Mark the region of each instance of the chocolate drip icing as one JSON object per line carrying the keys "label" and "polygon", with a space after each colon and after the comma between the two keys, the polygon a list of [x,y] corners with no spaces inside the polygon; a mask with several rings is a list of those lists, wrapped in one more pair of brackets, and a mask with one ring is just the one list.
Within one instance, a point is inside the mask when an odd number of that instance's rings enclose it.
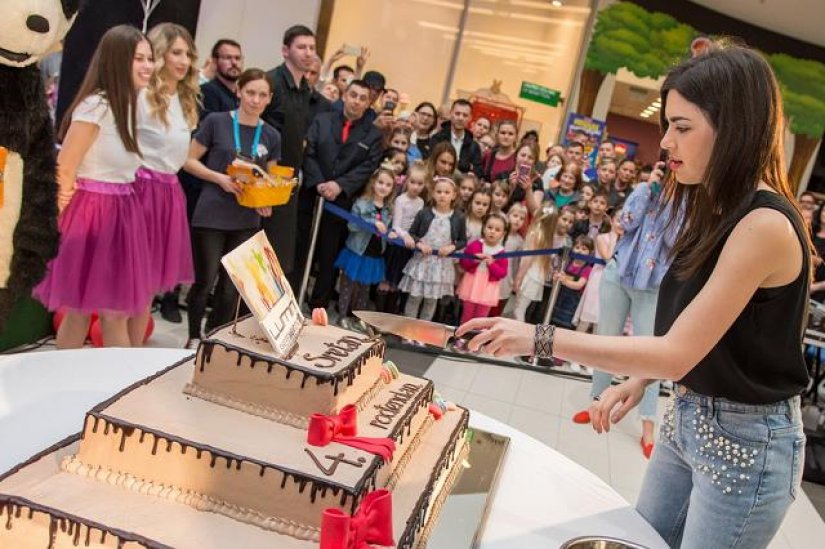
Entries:
{"label": "chocolate drip icing", "polygon": [[[250,357],[250,367],[254,369],[257,363],[261,362],[267,365],[267,373],[272,374],[275,365],[285,368],[285,378],[290,379],[292,371],[299,371],[303,373],[301,388],[304,388],[309,377],[314,377],[317,385],[330,383],[336,396],[340,392],[339,384],[346,382],[347,386],[352,386],[357,375],[361,373],[364,364],[371,358],[384,355],[385,343],[379,338],[365,338],[353,333],[343,337],[344,345],[370,345],[367,349],[357,356],[339,372],[335,374],[320,371],[296,364],[287,360],[261,354],[214,338],[220,331],[232,325],[228,324],[211,332],[208,339],[202,342],[196,358],[196,365],[199,371],[203,372],[211,361],[215,347],[220,346],[227,352],[233,352],[237,354],[236,365],[241,366],[243,356]],[[325,343],[331,353],[336,353],[337,358],[349,358],[343,351],[335,349],[336,343]],[[304,357],[307,361],[313,357]]]}
{"label": "chocolate drip icing", "polygon": [[403,534],[399,539],[397,547],[405,549],[412,547],[417,533],[425,526],[426,512],[435,490],[435,486],[442,469],[448,468],[453,461],[457,442],[460,438],[464,436],[467,429],[469,413],[466,409],[459,408],[462,417],[447,443],[443,449],[428,483],[426,490],[420,495],[411,517]]}
{"label": "chocolate drip icing", "polygon": [[[35,503],[25,498],[16,496],[0,495],[0,509],[5,507],[9,514],[9,521],[12,516],[19,519],[22,515],[23,509],[27,509],[28,520],[33,520],[35,512],[49,515],[49,528],[48,532],[49,540],[47,547],[52,549],[56,546],[58,531],[71,537],[74,546],[80,546],[82,536],[85,546],[90,546],[92,530],[101,531],[100,540],[101,545],[105,542],[108,534],[115,536],[118,540],[118,544],[121,548],[126,542],[134,542],[148,549],[173,549],[168,546],[133,533],[114,528],[67,513],[61,510]],[[57,448],[61,448],[79,439],[79,435],[75,435],[68,444],[59,443]],[[11,525],[7,523],[7,528],[11,530]]]}

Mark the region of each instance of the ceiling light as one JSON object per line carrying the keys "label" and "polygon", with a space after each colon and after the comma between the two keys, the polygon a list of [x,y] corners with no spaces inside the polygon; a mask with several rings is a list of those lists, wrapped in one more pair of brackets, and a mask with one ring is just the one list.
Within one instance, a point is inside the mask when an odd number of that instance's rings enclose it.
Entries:
{"label": "ceiling light", "polygon": [[552,0],[551,4],[555,7],[561,7],[563,6],[563,2],[560,0]]}
{"label": "ceiling light", "polygon": [[652,105],[657,107],[661,107],[661,101],[660,99],[656,99],[652,104]]}

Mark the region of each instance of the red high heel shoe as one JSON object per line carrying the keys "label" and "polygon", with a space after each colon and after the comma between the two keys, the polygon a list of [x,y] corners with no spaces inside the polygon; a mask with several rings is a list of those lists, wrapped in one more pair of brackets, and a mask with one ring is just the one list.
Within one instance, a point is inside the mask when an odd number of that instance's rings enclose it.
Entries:
{"label": "red high heel shoe", "polygon": [[640,444],[642,448],[644,455],[646,459],[650,459],[652,453],[654,448],[654,444],[653,442],[646,444],[644,441],[644,436],[640,440]]}

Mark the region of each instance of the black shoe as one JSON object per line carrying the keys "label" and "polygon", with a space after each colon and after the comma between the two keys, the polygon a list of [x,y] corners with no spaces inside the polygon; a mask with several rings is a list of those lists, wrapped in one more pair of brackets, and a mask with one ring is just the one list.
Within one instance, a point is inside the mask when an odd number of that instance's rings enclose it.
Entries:
{"label": "black shoe", "polygon": [[164,294],[160,308],[161,317],[165,320],[172,323],[182,323],[182,318],[176,295],[175,293]]}

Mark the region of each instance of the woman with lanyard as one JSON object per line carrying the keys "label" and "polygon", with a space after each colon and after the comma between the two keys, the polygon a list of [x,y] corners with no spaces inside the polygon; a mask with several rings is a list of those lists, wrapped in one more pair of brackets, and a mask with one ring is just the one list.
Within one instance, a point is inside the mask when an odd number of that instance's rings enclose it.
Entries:
{"label": "woman with lanyard", "polygon": [[237,111],[210,114],[203,121],[193,137],[185,170],[211,184],[205,185],[195,209],[192,221],[192,233],[195,279],[188,296],[189,340],[186,347],[194,348],[202,337],[201,324],[210,290],[218,277],[213,309],[206,323],[206,332],[231,320],[235,312],[238,294],[228,275],[221,267],[220,258],[251,237],[259,230],[261,217],[271,216],[271,208],[250,209],[242,206],[236,201],[241,186],[226,173],[228,167],[237,160],[255,163],[265,169],[280,158],[281,138],[277,130],[263,122],[260,116],[272,98],[272,86],[265,73],[258,69],[248,69],[238,79],[239,107]]}
{"label": "woman with lanyard", "polygon": [[636,508],[670,546],[686,548],[767,547],[799,491],[805,454],[799,396],[809,383],[801,345],[806,318],[812,247],[788,183],[784,162],[782,98],[770,66],[760,54],[741,46],[706,52],[671,69],[661,89],[662,148],[667,149],[672,175],[665,191],[685,212],[672,255],[676,258],[661,285],[656,315],[655,337],[617,337],[585,334],[541,325],[532,328],[511,319],[475,319],[458,328],[459,335],[475,329],[484,330],[469,342],[469,348],[498,356],[532,354],[557,357],[634,377],[621,385],[605,390],[589,411],[596,432],[606,431],[639,402],[650,379],[673,379],[678,385],[662,424],[661,437],[648,467]]}

